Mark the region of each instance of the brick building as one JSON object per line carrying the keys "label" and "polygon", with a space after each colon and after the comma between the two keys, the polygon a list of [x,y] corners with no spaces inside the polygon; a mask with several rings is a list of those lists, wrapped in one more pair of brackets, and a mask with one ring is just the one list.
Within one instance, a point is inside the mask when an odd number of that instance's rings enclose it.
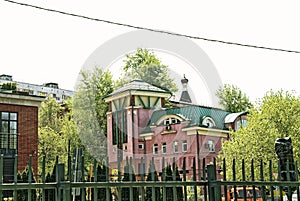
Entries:
{"label": "brick building", "polygon": [[4,158],[4,182],[12,181],[13,177],[13,167],[15,160],[16,153],[18,157],[17,162],[18,171],[23,171],[28,164],[29,159],[29,155],[32,155],[32,163],[34,174],[37,174],[38,160],[37,154],[38,152],[38,108],[41,102],[45,100],[45,97],[29,95],[27,93],[13,92],[0,92],[0,151]]}
{"label": "brick building", "polygon": [[[205,159],[207,163],[211,163],[221,149],[222,140],[229,140],[229,129],[237,129],[242,125],[246,125],[246,113],[230,113],[221,109],[197,105],[192,104],[186,86],[188,81],[185,77],[182,81],[183,87],[182,95],[179,102],[173,102],[173,107],[168,110],[165,106],[166,100],[172,97],[170,93],[140,80],[134,80],[130,83],[108,95],[105,100],[110,106],[110,110],[107,116],[107,143],[110,166],[114,172],[118,170],[122,171],[125,163],[126,157],[132,157],[135,165],[134,169],[136,173],[141,173],[148,169],[150,160],[154,158],[155,165],[158,172],[162,172],[162,159],[164,158],[165,164],[171,164],[174,157],[180,171],[183,164],[183,158],[185,158],[187,170],[192,174],[193,158]],[[202,169],[201,165],[196,164],[197,171]],[[147,163],[142,164],[142,159]]]}

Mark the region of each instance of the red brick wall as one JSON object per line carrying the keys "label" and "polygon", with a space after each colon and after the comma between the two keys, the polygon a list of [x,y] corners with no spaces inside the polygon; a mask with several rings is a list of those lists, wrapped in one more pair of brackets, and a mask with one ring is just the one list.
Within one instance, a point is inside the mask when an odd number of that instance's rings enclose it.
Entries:
{"label": "red brick wall", "polygon": [[30,106],[13,105],[5,104],[0,104],[0,111],[13,112],[18,112],[18,170],[23,171],[28,164],[29,160],[29,155],[31,154],[33,155],[32,160],[32,165],[34,170],[34,174],[37,174],[38,160],[37,154],[38,152],[38,108]]}

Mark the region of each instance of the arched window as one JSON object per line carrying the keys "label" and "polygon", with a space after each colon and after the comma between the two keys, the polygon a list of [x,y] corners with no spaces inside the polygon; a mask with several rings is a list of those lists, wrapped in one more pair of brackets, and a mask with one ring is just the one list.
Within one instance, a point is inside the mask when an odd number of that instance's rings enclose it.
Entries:
{"label": "arched window", "polygon": [[164,125],[179,124],[180,122],[180,120],[176,118],[172,117],[168,117],[170,118],[166,118],[164,121]]}
{"label": "arched window", "polygon": [[204,117],[202,121],[202,125],[207,126],[209,128],[215,127],[216,125],[214,121],[211,117]]}

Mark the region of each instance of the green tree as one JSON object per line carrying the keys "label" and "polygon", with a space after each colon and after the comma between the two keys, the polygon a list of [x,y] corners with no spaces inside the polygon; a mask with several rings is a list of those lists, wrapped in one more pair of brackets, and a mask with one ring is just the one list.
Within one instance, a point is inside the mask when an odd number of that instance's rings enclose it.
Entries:
{"label": "green tree", "polygon": [[[29,181],[29,177],[31,174],[31,178],[30,179],[32,183],[35,183],[35,179],[33,175],[32,169],[29,169],[28,165],[23,172],[18,172],[17,176],[18,182],[19,183],[28,183]],[[22,190],[18,190],[17,193],[17,197],[18,201],[27,201],[28,199],[28,190],[26,189]],[[31,200],[37,200],[37,193],[36,189],[32,189],[31,192]]]}
{"label": "green tree", "polygon": [[[233,159],[236,159],[237,179],[241,179],[241,169],[241,162],[243,158],[245,161],[245,167],[248,179],[250,178],[250,168],[252,159],[254,159],[255,175],[258,180],[259,178],[260,161],[263,161],[263,164],[268,164],[268,160],[272,160],[273,164],[277,164],[277,158],[274,147],[274,143],[277,138],[288,137],[288,136],[292,138],[293,146],[293,150],[295,161],[299,161],[300,157],[300,141],[299,137],[300,129],[300,99],[288,92],[279,91],[277,92],[270,91],[267,95],[264,96],[260,104],[257,108],[252,108],[248,117],[248,122],[247,126],[240,129],[235,132],[231,132],[231,139],[222,143],[222,153],[220,154],[220,158],[226,158],[227,167],[227,175],[232,175],[231,168]],[[268,173],[267,165],[265,165],[265,173]],[[264,176],[268,178],[268,174]]]}
{"label": "green tree", "polygon": [[[183,201],[183,188],[181,187],[176,187],[177,199],[179,201]],[[182,181],[182,180],[179,173],[178,166],[175,164],[173,164],[173,171],[175,171],[176,182],[177,181]]]}
{"label": "green tree", "polygon": [[[108,168],[104,165],[106,164],[98,164],[97,167],[97,182],[106,182],[107,180],[106,175],[107,177],[106,172],[106,168]],[[98,197],[97,201],[106,201],[106,189],[104,188],[99,188],[101,189],[97,189],[97,199]],[[109,191],[109,196],[111,200],[112,198],[111,199],[112,196],[111,191]],[[94,191],[92,191],[92,200],[94,200]]]}
{"label": "green tree", "polygon": [[108,104],[104,103],[103,98],[109,94],[113,92],[114,82],[113,82],[111,73],[108,71],[104,71],[100,68],[94,68],[93,71],[89,71],[85,70],[80,72],[81,78],[78,85],[77,84],[76,92],[74,96],[74,106],[73,113],[74,117],[82,144],[85,146],[85,151],[93,157],[100,161],[106,158],[106,144],[107,126],[106,113],[108,112],[109,108]]}
{"label": "green tree", "polygon": [[[131,181],[135,182],[136,180],[136,178],[134,170],[131,162],[129,163],[127,157],[126,164],[124,167],[124,175],[122,181],[129,182],[127,181]],[[130,188],[128,187],[123,187],[121,190],[121,200],[124,201],[130,200]],[[138,188],[134,187],[132,188],[133,192],[133,201],[138,201],[139,199],[139,197]]]}
{"label": "green tree", "polygon": [[[147,187],[146,189],[146,193],[145,200],[148,201],[152,201],[153,194],[152,193],[156,194],[155,195],[156,200],[161,200],[161,196],[160,189],[161,191],[160,187],[154,187],[154,189],[151,188],[153,187]],[[159,181],[157,172],[155,168],[154,161],[154,159],[152,159],[151,163],[149,165],[148,173],[146,181]],[[154,190],[154,192],[151,191]]]}
{"label": "green tree", "polygon": [[251,108],[251,104],[248,97],[247,97],[245,93],[244,93],[237,87],[233,85],[225,84],[224,86],[220,87],[216,93],[216,94],[219,99],[219,103],[223,108],[225,110],[233,113],[237,112],[241,112],[249,110]]}
{"label": "green tree", "polygon": [[48,98],[47,101],[43,102],[39,110],[39,133],[38,131],[39,139],[39,144],[38,148],[39,156],[38,154],[39,160],[39,173],[41,171],[43,156],[46,156],[46,172],[51,171],[55,163],[55,158],[59,155],[63,157],[67,155],[64,146],[65,146],[64,141],[64,136],[61,130],[63,125],[62,120],[62,115],[63,107],[59,104],[52,98]]}
{"label": "green tree", "polygon": [[118,82],[118,86],[122,86],[124,83],[128,83],[133,79],[140,79],[148,83],[161,88],[167,90],[171,92],[176,92],[178,89],[172,78],[168,74],[168,66],[163,64],[162,63],[153,52],[149,51],[148,49],[138,48],[136,52],[132,54],[127,54],[125,61],[124,59],[125,64],[123,68],[125,73],[123,77]]}
{"label": "green tree", "polygon": [[68,148],[69,141],[71,142],[71,150],[81,145],[77,132],[72,113],[72,100],[69,100],[62,104],[56,102],[55,98],[49,98],[44,102],[43,102],[39,110],[39,148],[38,146],[39,154],[39,172],[41,172],[43,156],[46,156],[46,172],[50,172],[55,164],[56,156],[60,156],[60,161],[67,164]]}
{"label": "green tree", "polygon": [[9,82],[1,84],[0,85],[0,90],[4,90],[2,91],[9,90],[16,90],[17,88],[17,84],[14,82]]}
{"label": "green tree", "polygon": [[44,102],[42,103],[40,108],[39,109],[39,127],[41,128],[48,127],[54,131],[54,132],[59,133],[61,129],[62,125],[61,119],[62,115],[62,112],[64,108],[59,104],[58,104],[54,98],[48,97],[48,99]]}
{"label": "green tree", "polygon": [[[75,121],[73,115],[73,99],[68,99],[70,100],[65,101],[63,105],[64,111],[62,116],[61,119],[62,124],[61,131],[63,133],[64,137],[64,145],[68,145],[70,141],[70,152],[76,148],[81,147],[82,147],[82,144],[78,134],[77,126],[75,123]],[[65,151],[69,151],[67,146],[65,146]]]}
{"label": "green tree", "polygon": [[[165,176],[165,181],[173,181],[173,172],[170,164],[168,164],[164,169],[163,171]],[[174,200],[173,191],[173,187],[166,187],[166,193],[167,197],[166,200],[168,201],[172,201]]]}

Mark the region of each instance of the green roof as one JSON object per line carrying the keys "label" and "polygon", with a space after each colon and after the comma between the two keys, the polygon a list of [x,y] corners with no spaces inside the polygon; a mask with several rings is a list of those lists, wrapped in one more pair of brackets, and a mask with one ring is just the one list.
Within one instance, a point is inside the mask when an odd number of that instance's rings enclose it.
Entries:
{"label": "green roof", "polygon": [[216,125],[214,128],[219,129],[225,129],[225,116],[231,113],[220,109],[201,106],[187,106],[185,107],[175,108],[163,110],[156,111],[153,113],[151,118],[148,123],[148,126],[152,125],[156,125],[157,121],[162,117],[166,115],[171,115],[171,114],[180,116],[187,120],[190,120],[190,126],[203,126],[201,123],[204,117],[209,117],[213,119]]}

